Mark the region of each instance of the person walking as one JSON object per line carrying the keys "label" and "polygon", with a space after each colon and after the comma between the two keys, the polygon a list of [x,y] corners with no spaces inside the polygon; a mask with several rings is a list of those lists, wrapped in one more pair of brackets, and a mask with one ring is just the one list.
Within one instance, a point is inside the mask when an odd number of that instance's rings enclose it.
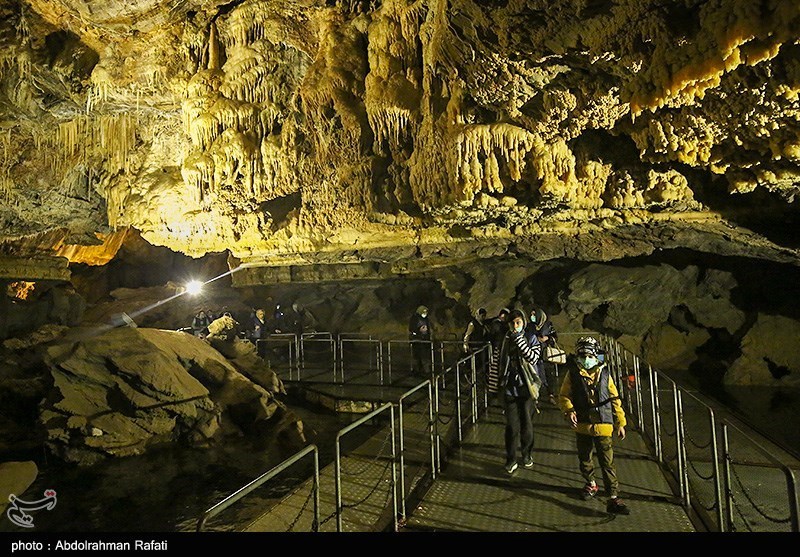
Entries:
{"label": "person walking", "polygon": [[499,354],[501,344],[508,330],[507,321],[510,310],[504,307],[499,311],[498,315],[491,319],[486,323],[487,339],[491,345],[491,357],[487,377],[487,390],[493,395],[498,394],[499,384]]}
{"label": "person walking", "polygon": [[556,373],[555,364],[548,362],[545,356],[547,347],[553,345],[557,340],[557,333],[552,322],[542,308],[538,307],[534,307],[530,312],[530,321],[526,328],[526,334],[535,335],[542,346],[542,356],[537,365],[537,369],[544,384],[544,388],[548,398],[549,402],[555,406],[557,405],[556,397],[558,393],[558,378]]}
{"label": "person walking", "polygon": [[498,361],[499,365],[499,387],[503,400],[504,415],[506,423],[504,435],[505,447],[505,469],[508,474],[513,474],[518,467],[517,455],[520,450],[524,468],[532,468],[534,464],[532,452],[534,443],[533,416],[541,380],[538,376],[535,366],[541,355],[541,348],[535,336],[528,337],[525,333],[526,316],[522,311],[515,309],[508,314],[508,330],[501,342]]}
{"label": "person walking", "polygon": [[431,325],[428,316],[428,308],[421,304],[410,318],[408,327],[412,358],[412,373],[428,378],[431,372],[432,356],[432,347],[431,343],[432,337]]}
{"label": "person walking", "polygon": [[600,360],[601,349],[598,341],[592,337],[582,337],[577,342],[574,357],[570,363],[560,389],[559,406],[569,424],[575,431],[580,473],[585,481],[581,496],[586,500],[595,497],[599,490],[595,478],[594,455],[599,459],[606,494],[608,498],[606,512],[626,515],[630,513],[629,509],[619,496],[619,483],[614,462],[612,438],[615,429],[620,441],[625,439],[626,418],[612,374]]}
{"label": "person walking", "polygon": [[482,348],[487,338],[487,333],[485,321],[487,312],[485,308],[479,308],[473,315],[468,324],[463,337],[463,344],[462,348],[464,353],[468,353],[470,348],[477,349]]}

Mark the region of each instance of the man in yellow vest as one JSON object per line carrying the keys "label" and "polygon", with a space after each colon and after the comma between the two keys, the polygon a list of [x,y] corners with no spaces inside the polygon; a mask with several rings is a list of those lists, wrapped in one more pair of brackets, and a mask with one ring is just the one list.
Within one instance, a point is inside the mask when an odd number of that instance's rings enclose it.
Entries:
{"label": "man in yellow vest", "polygon": [[601,349],[598,341],[592,337],[582,337],[577,342],[575,355],[563,380],[559,395],[559,406],[568,422],[575,431],[580,472],[586,482],[581,494],[587,500],[592,498],[599,492],[595,477],[594,454],[599,460],[606,493],[609,497],[606,512],[626,515],[630,513],[629,509],[619,497],[619,484],[613,458],[612,436],[615,430],[620,440],[625,438],[626,418],[612,374],[600,360]]}

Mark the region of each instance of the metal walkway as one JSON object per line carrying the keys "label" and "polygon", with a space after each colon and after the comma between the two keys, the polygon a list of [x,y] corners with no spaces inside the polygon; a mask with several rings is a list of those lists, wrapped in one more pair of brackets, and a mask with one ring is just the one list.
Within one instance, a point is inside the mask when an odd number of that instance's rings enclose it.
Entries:
{"label": "metal walkway", "polygon": [[585,502],[579,495],[584,482],[579,473],[574,434],[553,404],[543,400],[534,421],[534,468],[519,467],[512,476],[504,471],[504,419],[499,406],[491,404],[477,366],[479,351],[462,357],[441,353],[441,366],[428,380],[411,375],[396,346],[385,361],[380,356],[380,344],[373,345],[372,366],[388,360],[388,368],[348,374],[343,366],[321,382],[311,370],[297,371],[297,386],[305,384],[318,400],[329,399],[331,408],[350,407],[365,415],[337,434],[334,462],[319,468],[317,446],[310,446],[207,510],[198,522],[198,530],[213,530],[213,517],[313,452],[316,473],[239,530],[253,532],[686,532],[704,531],[799,532],[796,476],[800,464],[731,420],[719,417],[705,401],[684,390],[606,337],[602,339],[628,415],[625,441],[614,438],[615,462],[620,482],[620,494],[632,512],[629,516],[606,513],[601,474],[596,475],[601,489],[596,498]]}
{"label": "metal walkway", "polygon": [[583,501],[579,493],[584,483],[579,473],[574,433],[563,420],[559,409],[545,402],[534,420],[534,468],[526,469],[521,466],[510,476],[504,470],[504,419],[499,407],[489,407],[489,413],[473,427],[460,447],[453,449],[446,467],[417,506],[410,513],[403,531],[534,532],[692,532],[697,530],[674,495],[659,465],[651,458],[642,438],[633,428],[628,428],[625,441],[615,440],[615,462],[621,485],[621,495],[631,510],[630,516],[612,515],[605,512],[606,497],[602,496],[602,481],[598,470],[598,481],[601,491],[594,500]]}

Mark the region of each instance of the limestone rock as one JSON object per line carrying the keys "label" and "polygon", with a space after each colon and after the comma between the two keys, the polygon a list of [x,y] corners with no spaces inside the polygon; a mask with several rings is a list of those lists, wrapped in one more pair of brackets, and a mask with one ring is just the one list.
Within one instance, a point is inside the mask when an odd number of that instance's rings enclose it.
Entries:
{"label": "limestone rock", "polygon": [[686,273],[664,264],[658,267],[630,268],[612,267],[594,264],[575,274],[570,280],[568,293],[563,293],[560,299],[563,309],[574,319],[590,315],[596,310],[603,312],[599,317],[605,329],[635,335],[641,335],[654,325],[665,321],[676,301],[683,299],[689,281]]}
{"label": "limestone rock", "polygon": [[704,329],[695,327],[691,331],[685,332],[665,323],[653,327],[647,334],[643,341],[641,354],[646,361],[655,368],[661,370],[688,369],[697,359],[696,350],[710,338],[710,334]]}
{"label": "limestone rock", "polygon": [[[0,463],[0,513],[5,513],[5,510],[9,503],[9,495],[14,495],[24,499],[23,494],[30,486],[36,478],[38,474],[38,468],[35,462],[31,461],[10,461]],[[41,498],[40,493],[35,499]]]}
{"label": "limestone rock", "polygon": [[797,342],[800,334],[800,322],[786,317],[761,314],[742,339],[741,344],[741,356],[731,364],[723,380],[725,384],[736,385],[800,387],[800,347]]}
{"label": "limestone rock", "polygon": [[40,419],[48,431],[48,444],[54,452],[69,461],[90,464],[105,456],[124,456],[143,453],[149,446],[159,443],[181,441],[206,442],[208,435],[216,435],[228,421],[245,431],[262,422],[268,421],[282,404],[274,399],[273,395],[238,372],[235,366],[203,340],[181,332],[139,328],[119,328],[75,342],[49,347],[47,361],[53,380],[53,389],[43,404]]}
{"label": "limestone rock", "polygon": [[686,305],[697,322],[707,328],[723,328],[733,335],[745,322],[745,313],[733,305],[730,300],[731,290],[736,287],[736,282],[730,273],[712,269],[707,273],[692,296],[687,296]]}

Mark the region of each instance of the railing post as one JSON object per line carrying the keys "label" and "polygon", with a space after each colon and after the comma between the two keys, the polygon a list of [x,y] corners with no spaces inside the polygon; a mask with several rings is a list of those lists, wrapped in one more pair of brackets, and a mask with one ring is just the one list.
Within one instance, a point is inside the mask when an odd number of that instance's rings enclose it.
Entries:
{"label": "railing post", "polygon": [[675,404],[676,428],[676,438],[678,455],[680,482],[682,493],[682,499],[684,507],[688,509],[691,503],[688,485],[688,470],[686,446],[685,426],[683,417],[682,396],[680,391],[677,387],[677,384],[673,383],[673,388]]}
{"label": "railing post", "polygon": [[723,448],[722,463],[723,461],[723,476],[724,486],[725,504],[726,532],[735,532],[735,527],[733,521],[733,507],[731,479],[731,458],[728,434],[727,428],[727,424],[723,423],[722,426]]}
{"label": "railing post", "polygon": [[471,362],[471,394],[472,416],[472,422],[474,425],[477,421],[478,410],[477,395],[477,384],[476,377],[477,373],[476,368],[476,362],[474,353],[472,353],[470,358]]}
{"label": "railing post", "polygon": [[[435,446],[436,470],[437,472],[441,472],[441,454],[439,424],[439,378],[437,377],[434,382],[434,414]],[[444,371],[441,376],[444,377]]]}
{"label": "railing post", "polygon": [[398,489],[397,482],[397,471],[396,467],[397,459],[397,455],[395,437],[396,433],[395,428],[394,405],[390,405],[391,431],[392,459],[392,486],[391,486],[393,498],[393,514],[394,530],[396,533],[399,529],[398,516],[397,491]]}
{"label": "railing post", "polygon": [[712,454],[711,455],[714,479],[715,499],[716,507],[717,523],[720,533],[725,531],[723,511],[724,502],[722,496],[722,481],[719,460],[719,453],[717,437],[717,429],[715,417],[713,409],[709,408],[709,419],[710,425]]}
{"label": "railing post", "polygon": [[457,427],[459,445],[463,442],[462,429],[461,401],[460,378],[460,369],[459,362],[456,360],[455,367],[455,377],[454,379],[456,395],[456,399],[455,403],[456,407]]}
{"label": "railing post", "polygon": [[380,380],[380,384],[383,385],[384,383],[384,369],[383,346],[383,342],[379,340],[378,347],[378,364]]}
{"label": "railing post", "polygon": [[634,373],[634,393],[636,398],[637,414],[637,418],[639,423],[640,431],[644,434],[645,430],[644,415],[642,405],[641,380],[641,368],[640,361],[637,357]]}
{"label": "railing post", "polygon": [[652,415],[654,431],[654,444],[656,451],[657,460],[661,463],[663,463],[663,456],[661,434],[660,412],[659,410],[660,404],[658,390],[658,376],[652,368],[652,366],[648,365],[651,379],[651,399]]}

